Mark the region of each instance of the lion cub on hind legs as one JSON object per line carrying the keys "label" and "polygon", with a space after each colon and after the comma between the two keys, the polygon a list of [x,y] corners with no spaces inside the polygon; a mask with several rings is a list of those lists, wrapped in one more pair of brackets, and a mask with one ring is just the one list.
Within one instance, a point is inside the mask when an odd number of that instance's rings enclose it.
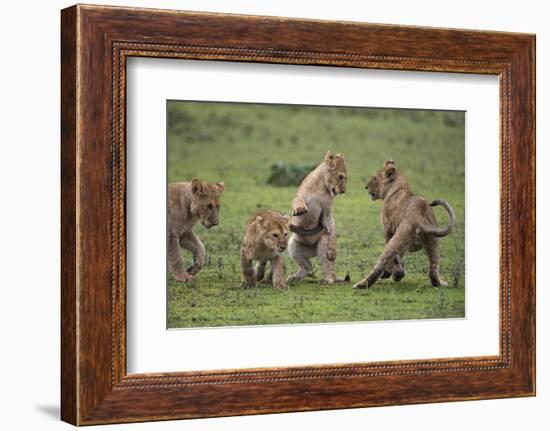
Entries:
{"label": "lion cub on hind legs", "polygon": [[[167,240],[168,266],[176,281],[190,282],[204,265],[205,257],[205,247],[201,240],[193,231],[195,224],[199,221],[208,229],[219,224],[220,195],[224,193],[224,183],[210,184],[194,177],[191,182],[172,183],[168,185],[168,236]],[[193,256],[193,264],[186,269],[180,252],[180,247],[190,251]]]}
{"label": "lion cub on hind legs", "polygon": [[[384,229],[384,234],[387,243],[382,254],[369,275],[354,285],[354,289],[371,287],[381,276],[385,278],[392,274],[395,281],[399,281],[404,275],[404,268],[401,259],[407,251],[413,252],[424,248],[428,256],[429,262],[429,277],[432,285],[436,287],[448,285],[439,275],[439,251],[438,238],[448,235],[454,228],[456,221],[454,211],[448,203],[441,199],[436,199],[430,204],[422,197],[414,195],[403,176],[399,172],[393,160],[387,160],[382,168],[376,173],[365,187],[373,200],[383,199],[381,218]],[[448,226],[441,228],[437,226],[435,216],[431,207],[441,205],[448,213],[450,220]]]}
{"label": "lion cub on hind legs", "polygon": [[292,223],[289,228],[293,233],[289,242],[288,250],[291,257],[298,266],[297,272],[288,278],[288,282],[299,281],[312,271],[311,257],[317,256],[321,264],[323,272],[323,283],[332,284],[337,281],[334,269],[334,262],[336,258],[336,229],[333,214],[333,200],[338,195],[346,192],[347,171],[344,157],[340,154],[335,155],[329,150],[320,164],[305,177],[298,189],[292,203]]}
{"label": "lion cub on hind legs", "polygon": [[[276,211],[264,210],[255,213],[248,221],[241,247],[240,253],[243,287],[255,287],[258,282],[272,283],[273,287],[280,289],[286,289],[284,274],[284,253],[287,247],[289,230],[290,217]],[[264,278],[267,261],[271,263],[271,269],[268,275]],[[255,271],[253,267],[253,261],[257,261]]]}

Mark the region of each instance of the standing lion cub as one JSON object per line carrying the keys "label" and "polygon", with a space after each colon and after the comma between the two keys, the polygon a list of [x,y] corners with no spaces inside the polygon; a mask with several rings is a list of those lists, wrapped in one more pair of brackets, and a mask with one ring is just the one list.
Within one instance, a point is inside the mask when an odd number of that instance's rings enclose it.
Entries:
{"label": "standing lion cub", "polygon": [[[401,259],[407,251],[417,251],[423,248],[427,251],[429,262],[429,278],[433,286],[444,286],[448,284],[439,276],[439,251],[438,238],[448,235],[454,228],[456,221],[454,211],[446,201],[437,198],[430,204],[422,197],[414,195],[410,189],[405,178],[400,174],[393,160],[387,160],[382,168],[376,173],[365,187],[373,200],[382,199],[381,219],[384,229],[384,236],[387,243],[383,252],[370,274],[362,280],[354,285],[354,289],[370,287],[381,277],[388,277],[392,274],[395,281],[401,280],[405,274]],[[441,205],[448,213],[450,219],[449,226],[442,228],[438,227],[432,207]]]}
{"label": "standing lion cub", "polygon": [[[284,276],[284,259],[283,255],[287,247],[288,239],[290,218],[276,211],[264,210],[256,213],[250,218],[247,224],[240,254],[244,287],[255,287],[257,282],[263,281],[272,283],[274,288],[283,289],[287,288]],[[271,271],[264,281],[265,268],[268,260],[271,264]],[[257,261],[255,272],[252,266],[252,261]]]}
{"label": "standing lion cub", "polygon": [[[201,240],[193,231],[195,224],[199,221],[208,229],[219,224],[219,220],[220,196],[224,191],[224,183],[210,184],[194,177],[191,182],[172,183],[168,185],[168,236],[167,240],[168,266],[176,281],[182,281],[186,282],[192,280],[194,275],[203,267],[205,259],[205,248]],[[180,252],[180,246],[193,254],[193,264],[186,270]]]}
{"label": "standing lion cub", "polygon": [[313,269],[309,259],[314,256],[318,257],[324,273],[323,280],[325,284],[333,284],[336,280],[336,275],[334,269],[334,263],[336,256],[336,229],[333,214],[333,202],[336,195],[346,193],[347,171],[344,157],[340,154],[335,155],[329,150],[322,161],[313,171],[308,174],[299,187],[292,203],[292,222],[290,229],[293,233],[289,243],[289,254],[299,267],[297,272],[289,277],[288,281],[302,280]]}

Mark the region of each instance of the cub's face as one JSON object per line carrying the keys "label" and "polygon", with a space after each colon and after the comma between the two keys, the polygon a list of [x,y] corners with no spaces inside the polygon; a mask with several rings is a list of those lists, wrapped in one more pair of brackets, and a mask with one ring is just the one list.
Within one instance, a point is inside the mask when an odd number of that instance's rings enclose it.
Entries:
{"label": "cub's face", "polygon": [[377,171],[375,175],[370,179],[365,188],[370,195],[373,201],[380,199],[384,199],[388,191],[395,179],[397,175],[397,171],[395,163],[391,160],[385,161],[385,163],[383,168]]}
{"label": "cub's face", "polygon": [[283,253],[286,249],[288,244],[288,236],[289,232],[288,227],[284,226],[275,225],[268,231],[266,236],[264,236],[264,242],[271,250],[277,254]]}
{"label": "cub's face", "polygon": [[333,155],[331,151],[328,151],[325,156],[324,161],[326,168],[323,172],[323,176],[326,187],[332,197],[346,192],[347,174],[347,170],[344,157],[340,154]]}
{"label": "cub's face", "polygon": [[276,254],[281,254],[286,250],[288,243],[290,217],[280,214],[275,214],[271,213],[269,214],[260,215],[257,219],[260,224],[261,228],[260,230],[262,239],[266,247]]}
{"label": "cub's face", "polygon": [[214,184],[203,182],[196,178],[193,178],[191,185],[192,196],[191,203],[191,210],[192,214],[199,218],[200,222],[208,229],[219,224],[220,195],[224,193],[224,183],[222,182]]}

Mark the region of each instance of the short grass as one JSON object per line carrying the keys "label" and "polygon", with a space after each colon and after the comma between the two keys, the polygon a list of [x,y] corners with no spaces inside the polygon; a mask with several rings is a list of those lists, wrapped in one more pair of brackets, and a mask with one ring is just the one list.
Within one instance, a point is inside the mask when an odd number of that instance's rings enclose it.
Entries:
{"label": "short grass", "polygon": [[[169,275],[168,290],[168,328],[414,319],[465,317],[464,263],[464,113],[455,112],[287,106],[281,105],[234,104],[168,101],[168,182],[187,181],[196,176],[208,181],[225,181],[226,191],[222,197],[219,226],[207,230],[198,223],[194,231],[202,238],[207,250],[207,264],[191,284],[176,283]],[[349,273],[352,281],[330,286],[319,285],[320,268],[315,258],[315,275],[281,292],[265,285],[252,289],[241,288],[239,250],[246,221],[253,212],[261,208],[277,209],[288,213],[296,187],[274,187],[267,184],[271,166],[278,161],[300,164],[320,162],[327,149],[345,154],[349,177],[347,194],[336,197],[335,214],[338,238],[337,274],[341,277]],[[407,275],[400,283],[382,279],[370,290],[353,290],[353,283],[367,274],[384,248],[383,232],[379,219],[380,201],[372,202],[364,189],[365,181],[389,158],[393,158],[407,178],[414,192],[430,200],[440,197],[452,204],[457,216],[457,230],[440,242],[442,250],[441,273],[451,286],[439,289],[431,287],[427,275],[428,263],[423,252],[406,254],[405,261]],[[441,225],[448,222],[447,214],[440,208],[435,209]],[[295,264],[286,256],[287,274],[296,270]],[[190,255],[182,250],[183,257],[188,263]]]}

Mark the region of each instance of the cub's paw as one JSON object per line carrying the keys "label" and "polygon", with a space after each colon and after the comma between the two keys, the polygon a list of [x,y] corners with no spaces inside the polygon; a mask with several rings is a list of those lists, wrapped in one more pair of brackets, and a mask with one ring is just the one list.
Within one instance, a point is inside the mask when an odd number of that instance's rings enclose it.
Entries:
{"label": "cub's paw", "polygon": [[252,288],[256,287],[256,281],[254,280],[246,280],[242,282],[241,286],[244,288]]}
{"label": "cub's paw", "polygon": [[193,276],[194,275],[195,275],[199,272],[201,268],[199,265],[195,264],[193,264],[187,268],[187,273]]}
{"label": "cub's paw", "polygon": [[321,280],[321,284],[326,285],[331,285],[336,283],[336,277],[334,276],[328,276]]}
{"label": "cub's paw", "polygon": [[430,274],[430,280],[433,287],[447,287],[448,285],[448,283],[444,280],[437,274]]}
{"label": "cub's paw", "polygon": [[193,280],[194,279],[193,275],[186,273],[182,273],[184,274],[179,274],[173,277],[178,282],[189,282]]}
{"label": "cub's paw", "polygon": [[293,213],[292,211],[293,216],[300,216],[306,214],[308,211],[306,204],[305,205],[304,201],[293,206]]}
{"label": "cub's paw", "polygon": [[362,280],[354,284],[353,288],[356,289],[366,289],[368,287],[367,284],[366,280]]}
{"label": "cub's paw", "polygon": [[[393,281],[398,282],[402,280],[405,276],[405,271],[403,270],[398,270],[394,272],[392,276]],[[384,278],[383,276],[382,278]]]}
{"label": "cub's paw", "polygon": [[366,287],[368,288],[372,287],[382,274],[382,271],[378,270],[375,270],[369,274],[366,278]]}
{"label": "cub's paw", "polygon": [[327,259],[330,261],[334,261],[336,258],[336,248],[334,247],[329,247],[327,250]]}
{"label": "cub's paw", "polygon": [[282,281],[276,282],[273,283],[273,287],[276,289],[280,290],[284,290],[287,289],[287,285],[285,281],[283,279]]}

